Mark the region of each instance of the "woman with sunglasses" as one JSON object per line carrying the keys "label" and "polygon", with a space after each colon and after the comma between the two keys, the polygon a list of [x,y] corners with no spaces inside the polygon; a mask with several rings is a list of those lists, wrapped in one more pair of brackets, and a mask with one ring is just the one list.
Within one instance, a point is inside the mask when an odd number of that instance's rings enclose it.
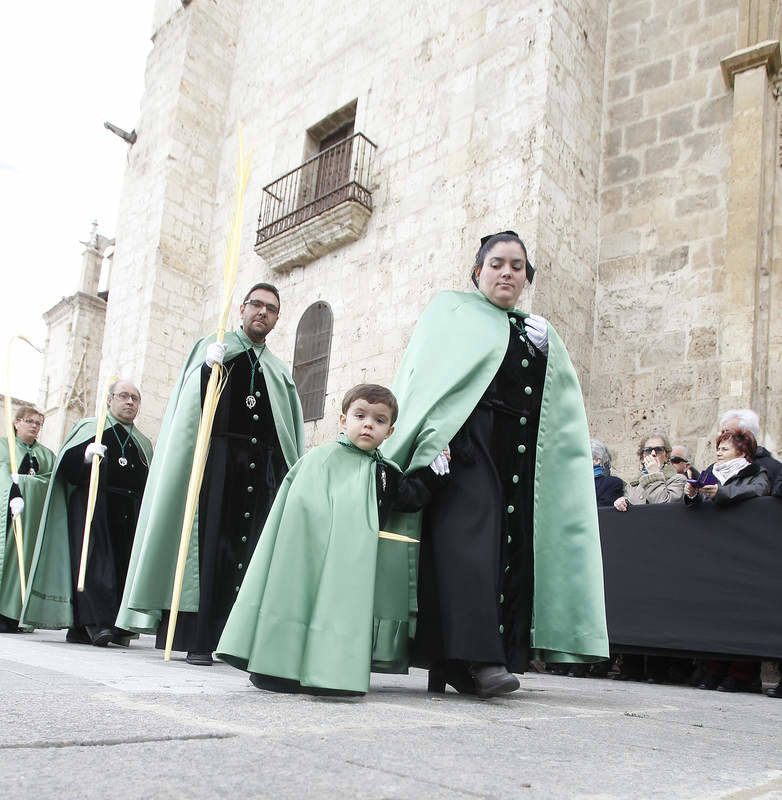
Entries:
{"label": "woman with sunglasses", "polygon": [[630,505],[638,505],[680,502],[687,484],[686,476],[678,473],[670,461],[671,447],[667,438],[663,433],[655,432],[640,442],[638,450],[641,471],[639,476],[625,485],[623,496],[614,501],[614,508],[625,513]]}

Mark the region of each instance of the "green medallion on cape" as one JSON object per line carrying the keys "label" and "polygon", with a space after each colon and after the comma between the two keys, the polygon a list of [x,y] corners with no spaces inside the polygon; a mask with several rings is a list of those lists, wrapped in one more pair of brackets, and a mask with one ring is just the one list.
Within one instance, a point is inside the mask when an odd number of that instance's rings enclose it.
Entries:
{"label": "green medallion on cape", "polygon": [[[27,595],[22,613],[22,623],[33,627],[55,629],[71,627],[73,623],[73,586],[68,528],[68,500],[75,487],[67,482],[59,471],[61,459],[67,450],[94,440],[96,432],[96,417],[89,417],[78,422],[64,442],[57,457],[48,488],[29,579]],[[152,443],[134,425],[130,430],[134,443],[148,465],[152,459]],[[109,413],[106,419],[106,425],[123,425]]]}
{"label": "green medallion on cape", "polygon": [[[373,601],[378,545],[378,517],[375,476],[376,462],[371,453],[358,449],[341,436],[341,441],[320,446],[308,452],[287,475],[277,495],[217,649],[218,657],[240,669],[295,680],[305,686],[360,692],[368,692],[373,636]],[[399,588],[406,595],[406,578]],[[405,549],[403,543],[388,543]]]}
{"label": "green medallion on cape", "polygon": [[[201,412],[201,371],[208,345],[215,341],[215,335],[200,340],[195,344],[173,389],[163,421],[140,512],[123,599],[116,623],[118,627],[142,633],[156,633],[164,610],[169,610],[189,479]],[[291,467],[303,452],[304,434],[301,406],[290,372],[283,362],[271,353],[267,345],[260,354],[259,362],[266,384],[280,446],[287,465]],[[196,513],[187,556],[180,606],[181,612],[197,612],[199,603],[198,513]],[[242,354],[254,344],[240,329],[225,336],[225,363]]]}
{"label": "green medallion on cape", "polygon": [[[19,619],[22,607],[17,550],[8,508],[12,485],[10,470],[8,439],[3,437],[0,441],[0,615],[13,619]],[[28,448],[16,437],[17,465],[21,463],[27,453],[36,458],[39,468],[36,475],[20,474],[18,486],[25,505],[21,515],[23,538],[24,565],[25,575],[29,575],[37,538],[38,530],[47,490],[55,460],[54,452],[37,442]]]}
{"label": "green medallion on cape", "polygon": [[[602,565],[589,434],[580,386],[566,349],[553,327],[548,325],[548,355],[535,457],[534,520],[534,590],[531,641],[534,657],[549,661],[593,661],[608,658]],[[419,319],[392,386],[399,402],[400,416],[393,435],[383,446],[382,451],[408,472],[426,465],[449,443],[475,407],[501,365],[509,340],[509,314],[491,303],[482,293],[442,292],[433,299]],[[384,549],[379,555],[374,625],[396,633],[394,649],[373,653],[375,670],[402,671],[407,668],[407,639],[414,637],[416,609],[417,545],[401,549]],[[388,529],[420,539],[421,512],[414,514],[396,513]],[[394,586],[407,577],[409,590],[406,597],[380,589],[382,583]]]}

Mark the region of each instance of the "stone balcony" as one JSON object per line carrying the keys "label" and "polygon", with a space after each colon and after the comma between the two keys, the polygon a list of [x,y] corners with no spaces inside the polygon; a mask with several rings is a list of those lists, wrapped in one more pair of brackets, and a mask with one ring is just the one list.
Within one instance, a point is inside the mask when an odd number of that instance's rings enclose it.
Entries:
{"label": "stone balcony", "polygon": [[376,146],[361,133],[356,133],[312,157],[295,169],[264,187],[255,250],[274,270],[285,271],[304,265],[360,237],[372,212],[371,182],[373,157]]}

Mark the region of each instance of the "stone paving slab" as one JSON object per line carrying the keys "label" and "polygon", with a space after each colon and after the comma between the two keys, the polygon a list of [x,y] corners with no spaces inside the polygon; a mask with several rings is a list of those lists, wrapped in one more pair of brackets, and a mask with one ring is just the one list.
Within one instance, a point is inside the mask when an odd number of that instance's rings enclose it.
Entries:
{"label": "stone paving slab", "polygon": [[0,798],[210,798],[226,794],[246,797],[477,798],[624,798],[631,797],[782,798],[782,702],[759,695],[730,695],[687,688],[530,674],[521,677],[522,689],[507,698],[482,701],[450,693],[441,698],[427,694],[425,673],[414,669],[409,676],[373,675],[372,692],[364,699],[337,699],[271,694],[254,689],[244,674],[222,663],[209,668],[191,667],[178,656],[166,665],[152,637],[142,637],[128,649],[66,645],[62,631],[0,637]]}

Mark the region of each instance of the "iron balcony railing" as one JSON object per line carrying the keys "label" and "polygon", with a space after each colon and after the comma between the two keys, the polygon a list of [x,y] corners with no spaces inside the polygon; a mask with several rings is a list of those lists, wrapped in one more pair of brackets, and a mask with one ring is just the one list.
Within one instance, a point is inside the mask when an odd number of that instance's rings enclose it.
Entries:
{"label": "iron balcony railing", "polygon": [[348,200],[356,201],[371,211],[372,205],[370,188],[372,177],[373,161],[376,145],[360,132],[348,137],[312,157],[296,168],[264,187],[259,218],[256,246]]}

